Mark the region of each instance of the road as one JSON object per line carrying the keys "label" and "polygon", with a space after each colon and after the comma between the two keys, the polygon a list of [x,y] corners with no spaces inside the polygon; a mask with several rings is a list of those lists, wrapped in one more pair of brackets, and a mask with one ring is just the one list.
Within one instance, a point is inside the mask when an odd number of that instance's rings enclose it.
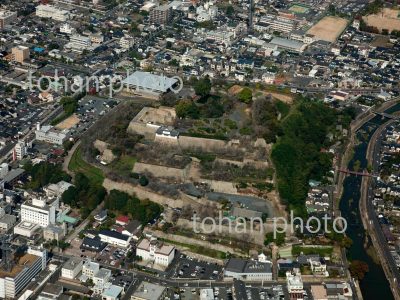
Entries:
{"label": "road", "polygon": [[[392,256],[389,250],[387,241],[384,235],[377,217],[377,215],[373,206],[374,192],[374,188],[377,179],[373,178],[363,178],[361,190],[362,189],[360,205],[361,214],[364,219],[364,226],[369,231],[373,244],[379,255],[381,263],[391,287],[395,299],[400,299],[400,273]],[[372,137],[368,146],[367,153],[367,159],[373,170],[373,172],[379,172],[380,156],[380,149],[382,144],[382,140],[387,128],[396,121],[394,120],[390,120],[378,128]]]}

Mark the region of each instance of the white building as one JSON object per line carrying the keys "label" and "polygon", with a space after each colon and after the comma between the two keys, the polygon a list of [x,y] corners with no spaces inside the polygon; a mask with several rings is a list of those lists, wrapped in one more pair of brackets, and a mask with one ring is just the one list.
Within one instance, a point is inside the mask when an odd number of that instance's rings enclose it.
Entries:
{"label": "white building", "polygon": [[54,20],[63,22],[67,21],[70,17],[70,13],[69,11],[58,8],[51,5],[38,5],[36,8],[36,16],[43,18],[50,18]]}
{"label": "white building", "polygon": [[0,30],[5,29],[3,28],[10,24],[10,22],[11,22],[16,19],[17,15],[17,12],[8,11],[4,10],[0,10]]}
{"label": "white building", "polygon": [[120,233],[116,231],[106,230],[102,230],[98,234],[102,242],[107,243],[121,247],[126,248],[130,245],[131,237],[127,235],[123,234]]}
{"label": "white building", "polygon": [[14,234],[24,236],[30,238],[40,229],[40,225],[39,225],[35,223],[24,221],[22,221],[14,227]]}
{"label": "white building", "polygon": [[296,299],[301,300],[304,298],[304,294],[305,292],[303,288],[303,283],[301,275],[300,270],[295,268],[292,272],[287,272],[286,275],[286,280],[290,299]]}
{"label": "white building", "polygon": [[15,157],[17,160],[21,160],[27,153],[27,146],[25,142],[23,141],[18,141],[14,148],[15,156]]}
{"label": "white building", "polygon": [[154,261],[154,263],[160,265],[167,266],[171,263],[175,256],[175,246],[165,245],[156,240],[149,241],[148,239],[143,239],[138,245],[136,251],[137,256],[141,256],[143,260],[148,261]]}
{"label": "white building", "polygon": [[47,201],[44,199],[36,199],[28,200],[21,205],[21,221],[25,221],[37,224],[42,227],[46,227],[50,224],[54,224],[56,220],[56,210],[59,209],[59,198],[54,198]]}
{"label": "white building", "polygon": [[250,260],[246,260],[235,258],[231,258],[226,265],[225,270],[224,277],[231,277],[235,279],[249,281],[272,281],[272,262],[263,262]]}
{"label": "white building", "polygon": [[0,268],[0,298],[16,299],[17,294],[21,292],[32,280],[37,274],[45,269],[47,262],[47,251],[37,249],[29,248],[27,253],[18,259],[17,263],[13,265],[9,271]]}
{"label": "white building", "polygon": [[134,46],[134,38],[130,36],[125,35],[125,36],[120,39],[119,44],[121,47],[122,48],[128,50]]}
{"label": "white building", "polygon": [[61,277],[68,279],[75,279],[77,276],[82,270],[83,266],[83,262],[81,259],[73,257],[74,258],[70,258],[63,266],[61,270]]}
{"label": "white building", "polygon": [[71,34],[72,34],[76,31],[75,30],[69,23],[65,23],[61,26],[60,27],[60,33]]}
{"label": "white building", "polygon": [[93,278],[100,268],[100,265],[97,263],[88,260],[84,262],[82,269],[82,276],[87,279],[92,279],[93,281]]}
{"label": "white building", "polygon": [[36,138],[36,140],[41,141],[42,141],[53,144],[62,145],[68,139],[69,135],[69,131],[67,130],[59,131],[55,129],[51,126],[42,126],[41,128],[40,124],[37,124],[37,127],[35,132]]}

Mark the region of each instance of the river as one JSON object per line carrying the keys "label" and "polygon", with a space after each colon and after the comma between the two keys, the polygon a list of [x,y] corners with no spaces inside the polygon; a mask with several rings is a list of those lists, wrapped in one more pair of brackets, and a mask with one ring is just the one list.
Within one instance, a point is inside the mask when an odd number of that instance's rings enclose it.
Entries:
{"label": "river", "polygon": [[[360,215],[359,207],[361,182],[361,177],[357,176],[347,176],[344,181],[343,186],[343,192],[340,204],[341,215],[348,221],[348,228],[346,234],[353,240],[353,244],[347,251],[347,256],[350,260],[354,259],[363,261],[367,263],[369,267],[369,271],[360,283],[361,292],[365,300],[374,300],[379,299],[390,300],[394,298],[391,292],[390,285],[380,264],[375,263],[372,257],[369,256],[364,245],[366,241],[366,236]],[[360,163],[360,170],[367,168],[366,154],[369,140],[377,128],[385,122],[379,115],[370,121],[364,124],[357,132],[357,138],[360,143],[354,148],[354,156],[347,166],[352,171],[354,163],[358,160]],[[400,110],[400,104],[397,104],[384,112],[391,113]],[[368,238],[367,246],[372,248],[372,244]]]}

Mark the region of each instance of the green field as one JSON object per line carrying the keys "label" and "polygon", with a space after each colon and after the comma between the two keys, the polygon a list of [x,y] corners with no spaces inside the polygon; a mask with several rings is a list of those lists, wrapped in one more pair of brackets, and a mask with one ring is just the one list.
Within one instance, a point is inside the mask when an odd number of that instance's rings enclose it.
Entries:
{"label": "green field", "polygon": [[226,259],[226,253],[216,250],[204,247],[199,245],[195,245],[178,242],[171,240],[160,238],[162,240],[166,242],[167,243],[186,248],[188,248],[191,252],[207,256],[218,259]]}
{"label": "green field", "polygon": [[102,185],[103,182],[105,177],[101,169],[95,167],[85,161],[82,157],[81,153],[81,149],[78,147],[75,151],[71,158],[71,160],[68,167],[69,170],[75,173],[81,172],[82,173],[86,176],[94,183],[100,185]]}

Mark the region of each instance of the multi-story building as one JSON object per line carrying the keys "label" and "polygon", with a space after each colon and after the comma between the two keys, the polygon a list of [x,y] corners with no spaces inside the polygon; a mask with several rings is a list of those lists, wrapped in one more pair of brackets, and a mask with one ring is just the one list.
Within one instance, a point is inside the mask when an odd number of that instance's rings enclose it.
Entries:
{"label": "multi-story building", "polygon": [[8,174],[9,170],[9,165],[6,163],[2,163],[0,166],[0,179],[2,179]]}
{"label": "multi-story building", "polygon": [[144,281],[143,281],[131,297],[131,300],[156,300],[163,299],[166,293],[166,288],[160,285]]}
{"label": "multi-story building", "polygon": [[125,36],[121,38],[119,44],[121,47],[122,48],[128,50],[134,46],[134,38],[129,36]]}
{"label": "multi-story building", "polygon": [[300,300],[304,299],[304,294],[305,292],[303,288],[303,282],[301,276],[300,270],[296,268],[291,272],[287,272],[286,275],[286,279],[289,295],[289,299],[292,300]]}
{"label": "multi-story building", "polygon": [[137,256],[141,256],[143,260],[148,261],[154,261],[154,263],[160,265],[167,266],[171,263],[175,256],[175,247],[163,244],[156,240],[151,241],[147,239],[143,239],[138,245],[136,251]]}
{"label": "multi-story building", "polygon": [[69,279],[75,279],[78,274],[82,271],[83,266],[83,262],[81,259],[73,257],[74,258],[70,258],[63,266],[61,270],[61,277]]}
{"label": "multi-story building", "polygon": [[23,141],[18,141],[14,148],[15,159],[20,160],[27,154],[27,146],[25,142]]}
{"label": "multi-story building", "polygon": [[94,279],[92,278],[96,275],[100,268],[100,265],[97,263],[88,260],[84,262],[82,269],[82,275],[87,278],[90,279]]}
{"label": "multi-story building", "polygon": [[70,17],[70,13],[68,10],[64,10],[51,5],[38,5],[36,8],[36,16],[43,18],[50,18],[54,20],[63,22],[67,21]]}
{"label": "multi-story building", "polygon": [[54,198],[47,201],[44,199],[32,199],[27,201],[21,205],[21,221],[25,221],[40,225],[42,227],[46,227],[50,224],[54,224],[56,220],[56,211],[59,207],[59,198]]}
{"label": "multi-story building", "polygon": [[14,47],[12,49],[12,54],[13,60],[19,63],[23,63],[25,60],[29,59],[30,53],[29,49],[28,47],[19,45],[20,46]]}
{"label": "multi-story building", "polygon": [[67,130],[59,131],[55,129],[51,126],[43,126],[41,127],[39,123],[35,132],[35,134],[36,140],[41,141],[42,141],[53,144],[62,145],[68,139],[69,135],[69,131]]}
{"label": "multi-story building", "polygon": [[164,5],[156,7],[150,11],[149,17],[149,21],[152,23],[163,25],[167,24],[171,19],[172,17],[172,8],[168,5]]}
{"label": "multi-story building", "polygon": [[17,15],[17,13],[15,12],[3,10],[0,10],[0,30],[4,29],[5,25],[6,26],[15,19],[16,19]]}
{"label": "multi-story building", "polygon": [[4,268],[0,268],[0,298],[13,299],[17,299],[17,295],[27,286],[36,275],[46,268],[47,260],[47,254],[46,250],[37,249],[29,248],[27,253],[17,259],[13,266],[8,270]]}

